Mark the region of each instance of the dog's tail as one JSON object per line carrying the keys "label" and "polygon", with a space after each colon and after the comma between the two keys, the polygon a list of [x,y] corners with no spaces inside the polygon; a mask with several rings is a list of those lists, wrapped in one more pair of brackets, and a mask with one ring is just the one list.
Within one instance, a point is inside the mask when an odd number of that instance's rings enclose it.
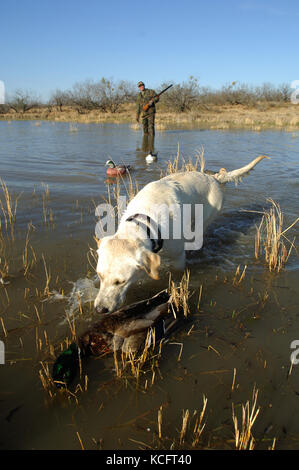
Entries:
{"label": "dog's tail", "polygon": [[216,180],[220,183],[224,184],[232,181],[236,183],[237,184],[244,177],[248,176],[249,172],[262,160],[265,158],[269,159],[271,157],[263,156],[265,155],[260,155],[244,167],[228,172],[225,168],[221,168],[218,173],[217,173],[213,175]]}

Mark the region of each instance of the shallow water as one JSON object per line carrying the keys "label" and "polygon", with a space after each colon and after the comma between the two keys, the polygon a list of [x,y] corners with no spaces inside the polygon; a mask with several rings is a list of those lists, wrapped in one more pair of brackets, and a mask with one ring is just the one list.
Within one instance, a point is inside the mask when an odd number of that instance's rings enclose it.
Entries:
{"label": "shallow water", "polygon": [[[201,411],[204,394],[207,398],[206,424],[200,443],[201,447],[234,448],[234,432],[232,420],[232,402],[238,414],[242,404],[251,399],[254,386],[259,390],[258,404],[261,408],[253,430],[257,448],[268,449],[276,437],[276,448],[299,448],[299,425],[297,420],[299,385],[299,366],[290,367],[291,341],[299,339],[298,316],[298,258],[293,251],[285,270],[278,274],[269,273],[262,262],[254,258],[254,239],[261,209],[269,207],[268,197],[281,204],[286,228],[298,215],[299,134],[282,132],[221,131],[188,129],[157,132],[155,143],[159,161],[149,166],[145,162],[140,133],[132,130],[129,125],[95,124],[77,124],[72,129],[68,123],[0,122],[0,175],[6,184],[14,204],[17,198],[16,216],[12,231],[1,210],[1,225],[4,237],[0,246],[0,269],[8,265],[10,275],[0,287],[1,340],[5,343],[5,365],[1,365],[0,418],[1,424],[0,449],[80,449],[79,434],[85,449],[108,449],[169,448],[174,440],[177,449],[182,421],[182,410]],[[239,168],[261,153],[272,158],[262,161],[239,186],[227,185],[225,204],[221,215],[209,230],[200,253],[188,253],[188,264],[191,274],[190,321],[164,345],[153,385],[151,371],[146,369],[138,384],[127,372],[126,379],[115,378],[113,359],[92,360],[86,365],[87,391],[75,392],[76,398],[51,400],[42,385],[39,375],[43,363],[52,365],[60,343],[72,334],[65,314],[76,314],[76,333],[83,331],[93,317],[92,300],[95,292],[94,261],[89,248],[94,248],[95,207],[108,195],[104,162],[109,158],[134,166],[132,175],[140,187],[158,177],[166,167],[168,159],[177,156],[178,145],[182,156],[187,159],[204,147],[207,169],[214,170]],[[167,283],[167,278],[147,286],[140,285],[129,294],[128,302],[138,300],[161,290]],[[162,440],[157,437],[157,414],[161,404],[163,413]],[[247,266],[244,279],[239,285],[233,282],[238,265],[242,271]],[[192,446],[191,424],[183,447]],[[298,224],[287,233],[291,241],[298,233]],[[32,260],[32,264],[24,276],[24,269]],[[7,209],[2,190],[1,200]]]}

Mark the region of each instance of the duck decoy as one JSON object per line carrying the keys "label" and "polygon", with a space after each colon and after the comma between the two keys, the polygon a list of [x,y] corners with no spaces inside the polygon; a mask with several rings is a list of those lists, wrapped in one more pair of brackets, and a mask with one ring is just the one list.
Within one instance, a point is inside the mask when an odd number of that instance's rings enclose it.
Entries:
{"label": "duck decoy", "polygon": [[149,153],[145,158],[145,159],[147,163],[151,163],[157,160],[157,154],[152,154],[154,153],[150,152]]}
{"label": "duck decoy", "polygon": [[123,165],[115,164],[113,160],[107,160],[106,164],[104,164],[108,167],[106,172],[108,177],[113,177],[122,175],[126,173],[131,169],[130,165]]}
{"label": "duck decoy", "polygon": [[171,298],[167,291],[168,290],[164,290],[153,297],[124,307],[112,313],[106,315],[98,322],[92,325],[89,329],[79,336],[76,343],[72,343],[69,348],[60,355],[55,362],[53,368],[52,377],[58,388],[68,386],[74,378],[79,367],[79,357],[83,357],[104,355],[118,351],[138,353],[144,347],[147,340],[148,342],[147,346],[150,346],[154,335],[154,344],[157,345],[171,333],[179,320],[173,316],[169,309]]}

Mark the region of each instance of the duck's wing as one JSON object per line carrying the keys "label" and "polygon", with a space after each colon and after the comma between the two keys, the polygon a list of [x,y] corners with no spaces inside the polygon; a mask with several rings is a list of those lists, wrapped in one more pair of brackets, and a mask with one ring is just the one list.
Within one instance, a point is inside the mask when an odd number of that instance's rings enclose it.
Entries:
{"label": "duck's wing", "polygon": [[[115,312],[106,315],[97,323],[92,326],[99,331],[105,331],[115,335],[115,332],[123,327],[128,330],[128,324],[136,320],[140,320],[138,328],[147,328],[149,325],[148,320],[153,318],[154,319],[156,315],[153,310],[161,305],[167,303],[171,296],[167,292],[167,290],[163,290],[153,297],[148,299],[131,304],[120,309]],[[137,328],[131,326],[134,330]]]}
{"label": "duck's wing", "polygon": [[148,312],[133,318],[132,317],[128,318],[126,322],[121,322],[115,330],[115,334],[125,338],[138,334],[142,332],[146,332],[149,328],[154,326],[158,319],[166,315],[173,316],[168,311],[169,304],[167,302],[152,309]]}
{"label": "duck's wing", "polygon": [[147,335],[147,331],[143,331],[139,333],[131,336],[125,339],[124,340],[122,347],[122,351],[127,354],[131,352],[131,353],[135,353],[139,351],[142,347],[144,347]]}
{"label": "duck's wing", "polygon": [[129,351],[134,353],[140,350],[146,346],[149,347],[153,345],[158,345],[162,341],[168,337],[180,323],[180,319],[174,317],[167,309],[160,313],[156,318],[151,320],[151,325],[142,331],[136,332],[125,338],[122,347],[122,351],[128,353]]}

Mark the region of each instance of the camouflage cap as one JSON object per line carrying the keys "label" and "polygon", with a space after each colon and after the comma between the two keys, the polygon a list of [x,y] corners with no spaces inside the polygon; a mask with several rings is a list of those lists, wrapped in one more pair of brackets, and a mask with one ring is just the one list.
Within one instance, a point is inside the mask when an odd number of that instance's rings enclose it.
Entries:
{"label": "camouflage cap", "polygon": [[141,81],[139,81],[137,85],[138,87],[143,86],[144,86],[144,83]]}

